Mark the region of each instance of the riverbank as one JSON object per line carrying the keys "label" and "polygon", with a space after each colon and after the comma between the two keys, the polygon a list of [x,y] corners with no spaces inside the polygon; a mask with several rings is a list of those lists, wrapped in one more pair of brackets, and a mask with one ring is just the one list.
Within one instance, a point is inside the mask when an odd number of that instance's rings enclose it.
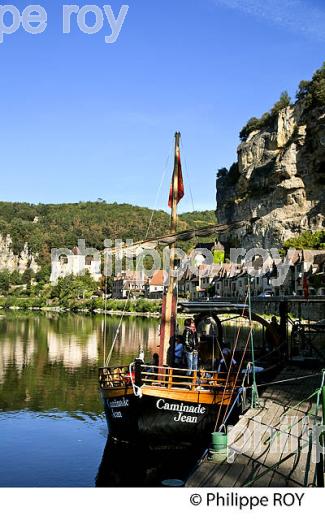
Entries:
{"label": "riverbank", "polygon": [[[113,316],[130,316],[139,317],[160,318],[162,304],[161,300],[140,299],[132,300],[125,300],[109,299],[105,301],[101,298],[79,299],[69,299],[62,301],[57,299],[49,300],[39,297],[26,297],[0,296],[0,309],[7,311],[20,311],[43,312],[66,313],[97,314],[105,314]],[[257,308],[254,307],[255,303],[253,303],[253,311],[257,312],[260,317],[269,321],[273,315],[277,315],[277,305],[271,305],[267,302],[257,302]],[[313,321],[318,321],[319,317],[317,312],[315,317],[309,316],[302,316],[302,322]],[[290,312],[289,314],[292,320],[297,320],[299,312]],[[179,312],[185,319],[190,314]]]}
{"label": "riverbank", "polygon": [[144,299],[132,300],[116,300],[110,299],[105,302],[102,298],[80,299],[71,299],[62,301],[58,300],[47,300],[37,297],[10,297],[0,297],[0,309],[7,310],[19,310],[62,312],[67,312],[90,313],[118,315],[150,316],[159,317],[161,313],[161,301],[156,301]]}

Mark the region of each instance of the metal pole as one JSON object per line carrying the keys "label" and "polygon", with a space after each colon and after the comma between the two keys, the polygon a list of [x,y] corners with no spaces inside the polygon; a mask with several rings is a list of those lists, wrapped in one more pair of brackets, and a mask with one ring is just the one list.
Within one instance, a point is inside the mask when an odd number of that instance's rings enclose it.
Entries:
{"label": "metal pole", "polygon": [[248,297],[249,313],[250,335],[251,350],[252,364],[252,397],[251,408],[255,408],[258,403],[258,392],[256,383],[255,364],[254,342],[253,335],[252,324],[251,301],[251,282],[250,275],[248,275]]}
{"label": "metal pole", "polygon": [[[323,432],[321,436],[321,440],[322,452],[320,455],[320,469],[322,473],[321,480],[321,486],[324,487],[324,457],[325,437],[325,432]],[[325,386],[323,386],[322,391],[322,407],[323,425],[325,428]]]}
{"label": "metal pole", "polygon": [[[322,432],[319,438],[319,460],[316,465],[317,487],[321,487],[324,488],[324,458],[325,436],[325,432]],[[323,426],[325,426],[325,394],[324,375],[324,369],[323,374],[322,383],[323,385],[321,389],[322,409],[322,418]]]}

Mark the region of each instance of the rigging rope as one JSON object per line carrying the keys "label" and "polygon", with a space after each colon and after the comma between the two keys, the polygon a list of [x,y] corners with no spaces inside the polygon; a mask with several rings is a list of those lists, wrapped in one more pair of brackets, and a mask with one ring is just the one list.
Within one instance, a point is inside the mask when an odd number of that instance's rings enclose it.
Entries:
{"label": "rigging rope", "polygon": [[[107,277],[106,277],[104,313],[105,313],[104,324],[104,365],[107,366],[110,362],[113,351],[118,337],[126,309],[131,294],[131,290],[130,288],[128,294],[120,319],[119,324],[117,329],[109,352],[106,359],[106,349],[107,327]],[[154,206],[156,206],[161,189],[165,178],[169,162],[171,155],[171,151],[170,151],[165,162],[165,166],[162,174],[160,184],[156,193],[155,203]],[[151,212],[150,220],[146,231],[145,240],[147,240],[150,228],[152,224],[155,208]],[[138,264],[136,267],[136,272],[138,272]],[[121,245],[121,249],[124,247]]]}
{"label": "rigging rope", "polygon": [[191,187],[191,183],[188,166],[187,165],[186,155],[184,153],[184,148],[182,136],[181,136],[180,140],[182,149],[182,157],[184,158],[185,170],[186,177],[188,181],[188,183],[192,207],[193,213],[195,210],[194,201]]}
{"label": "rigging rope", "polygon": [[243,392],[243,390],[244,389],[240,388],[236,397],[236,398],[233,403],[230,410],[229,411],[227,415],[224,419],[221,426],[220,425],[219,431],[221,431],[221,428],[224,427],[224,429],[229,418],[230,417],[233,410],[240,397]]}
{"label": "rigging rope", "polygon": [[[249,342],[252,331],[250,330],[248,335],[246,344],[242,356],[237,373],[235,379],[234,383],[233,383],[231,391],[230,400],[231,401],[237,382],[239,375],[241,371],[243,362],[245,357]],[[225,425],[226,422],[225,417],[227,413],[229,407],[229,403],[228,402],[222,421],[222,425]]]}
{"label": "rigging rope", "polygon": [[152,210],[149,223],[147,229],[145,237],[145,240],[147,240],[150,228],[151,228],[152,223],[154,214],[158,203],[158,199],[165,179],[168,167],[172,152],[170,151],[168,154],[163,171],[161,176],[161,180],[155,196],[154,206]]}
{"label": "rigging rope", "polygon": [[[236,350],[239,338],[240,331],[243,326],[243,324],[241,324],[239,328],[237,333],[235,342],[234,347],[232,351],[232,355],[229,368],[228,369],[226,381],[220,405],[219,407],[217,419],[215,425],[214,430],[215,432],[220,418],[221,411],[221,407],[223,403],[227,386],[229,381],[230,371],[233,363],[235,350]],[[245,312],[245,307],[244,307],[242,312],[241,317],[243,317]],[[248,295],[246,294],[244,305],[246,304],[247,298]]]}
{"label": "rigging rope", "polygon": [[275,384],[286,383],[288,382],[301,380],[318,376],[322,374],[322,372],[318,373],[305,376],[300,376],[293,378],[286,379],[282,380],[259,384],[256,386],[259,387],[270,386]]}
{"label": "rigging rope", "polygon": [[[120,319],[119,324],[114,337],[111,347],[105,362],[105,366],[108,366],[109,363],[118,337],[126,309],[130,297],[131,291],[130,289],[128,293],[128,294]],[[105,318],[106,318],[106,314],[105,313]],[[105,320],[106,323],[106,319]]]}
{"label": "rigging rope", "polygon": [[137,397],[141,398],[142,396],[142,389],[138,386],[135,383],[133,379],[133,372],[132,367],[133,369],[135,365],[134,362],[131,362],[129,366],[129,370],[130,378],[134,395]]}
{"label": "rigging rope", "polygon": [[[313,432],[309,432],[309,436],[308,440],[303,446],[299,445],[297,449],[273,465],[269,468],[254,477],[244,484],[243,487],[248,487],[269,472],[273,471],[273,472],[277,469],[279,465],[300,452],[301,452],[304,447],[308,445],[310,448],[310,441],[312,433]],[[315,395],[320,396],[321,391],[325,381],[325,371],[323,371],[322,374],[323,375],[322,380],[321,387],[318,389],[305,399],[296,404],[294,408],[299,407],[303,403],[308,401],[314,397]],[[287,427],[288,432],[304,418],[315,414],[311,414],[311,412],[308,412],[295,423]],[[277,431],[269,440],[269,444],[274,441],[274,439],[280,435],[282,431]],[[317,420],[317,403],[316,405],[316,418]],[[284,414],[281,418],[288,416],[288,414]],[[288,442],[289,436],[286,441],[286,443]],[[281,425],[279,422],[277,426]],[[320,375],[319,373],[314,375]],[[308,463],[308,458],[306,463]]]}

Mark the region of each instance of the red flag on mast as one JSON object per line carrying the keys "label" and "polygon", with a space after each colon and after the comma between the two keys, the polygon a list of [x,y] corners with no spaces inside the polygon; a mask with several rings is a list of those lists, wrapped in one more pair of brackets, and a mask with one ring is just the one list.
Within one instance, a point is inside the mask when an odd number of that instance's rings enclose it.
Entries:
{"label": "red flag on mast", "polygon": [[[180,155],[180,151],[179,147],[176,148],[177,172],[174,173],[176,173],[178,182],[177,183],[177,192],[176,203],[177,205],[182,198],[183,198],[184,194],[184,187],[182,171],[181,160]],[[173,194],[173,186],[174,174],[173,176],[170,188],[169,198],[168,205],[171,209],[172,206]]]}

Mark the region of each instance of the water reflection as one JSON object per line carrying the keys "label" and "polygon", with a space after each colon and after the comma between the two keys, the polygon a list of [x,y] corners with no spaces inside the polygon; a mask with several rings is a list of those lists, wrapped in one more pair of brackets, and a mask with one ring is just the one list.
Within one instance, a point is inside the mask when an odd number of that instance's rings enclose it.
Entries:
{"label": "water reflection", "polygon": [[[91,413],[102,413],[102,407],[97,390],[97,367],[103,363],[104,353],[109,351],[121,318],[110,316],[107,320],[106,346],[104,350],[104,321],[102,316],[57,315],[21,315],[7,312],[0,321],[0,409],[8,411],[21,409],[44,410],[56,409],[72,412],[79,410]],[[126,364],[137,355],[140,344],[144,347],[148,360],[159,341],[158,321],[154,320],[128,317],[123,319],[111,362],[115,364]]]}
{"label": "water reflection", "polygon": [[179,480],[185,482],[198,459],[202,456],[203,450],[200,448],[191,447],[191,449],[154,449],[144,445],[130,445],[123,443],[114,443],[108,439],[103,455],[96,479],[96,487],[158,487],[163,485],[162,482],[168,480]]}
{"label": "water reflection", "polygon": [[[120,321],[120,317],[107,317],[106,346],[104,350],[104,320],[102,316],[67,315],[51,314],[27,314],[5,313],[0,321],[0,409],[9,410],[29,409],[34,410],[49,410],[53,408],[73,412],[80,410],[91,413],[102,413],[102,407],[97,390],[97,366],[104,364],[104,358],[110,348]],[[140,345],[144,347],[146,359],[150,360],[159,343],[159,321],[154,319],[126,317],[122,322],[110,364],[127,364],[137,355]],[[236,328],[225,322],[225,337],[228,341],[234,338]],[[246,343],[248,330],[246,321],[239,338],[239,345]],[[262,330],[260,326],[255,333],[256,342],[262,342]]]}
{"label": "water reflection", "polygon": [[[0,325],[0,486],[40,486],[44,485],[71,486],[93,485],[97,470],[96,486],[159,486],[164,479],[185,479],[199,454],[192,451],[154,451],[145,446],[136,448],[122,447],[107,443],[99,470],[98,466],[106,439],[107,432],[102,403],[98,395],[97,370],[110,348],[120,321],[120,317],[108,317],[107,322],[107,339],[104,351],[104,321],[102,316],[15,313],[10,311],[1,316]],[[140,345],[144,347],[146,359],[150,360],[159,342],[159,321],[152,319],[127,317],[123,320],[111,361],[112,364],[128,364],[137,354]],[[226,338],[233,337],[234,331],[227,325]],[[247,338],[247,324],[240,342]]]}
{"label": "water reflection", "polygon": [[82,366],[82,364],[96,364],[98,360],[98,343],[97,332],[95,331],[89,335],[84,344],[80,344],[79,338],[75,335],[69,335],[67,338],[66,335],[57,335],[54,331],[49,331],[47,336],[48,352],[48,359],[50,363],[62,363],[65,368],[77,368]]}

